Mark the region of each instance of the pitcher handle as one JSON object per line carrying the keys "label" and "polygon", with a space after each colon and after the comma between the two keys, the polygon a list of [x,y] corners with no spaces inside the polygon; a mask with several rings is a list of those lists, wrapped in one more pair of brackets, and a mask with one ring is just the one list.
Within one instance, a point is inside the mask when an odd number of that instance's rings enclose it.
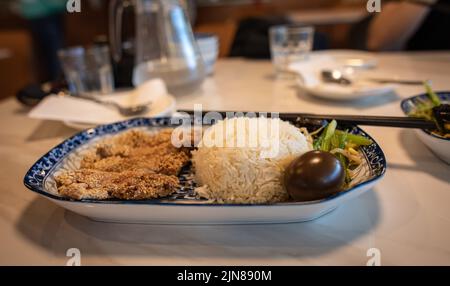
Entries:
{"label": "pitcher handle", "polygon": [[118,62],[122,57],[122,23],[123,13],[124,9],[133,4],[131,0],[111,0],[109,4],[109,29],[110,47],[112,56],[114,61]]}

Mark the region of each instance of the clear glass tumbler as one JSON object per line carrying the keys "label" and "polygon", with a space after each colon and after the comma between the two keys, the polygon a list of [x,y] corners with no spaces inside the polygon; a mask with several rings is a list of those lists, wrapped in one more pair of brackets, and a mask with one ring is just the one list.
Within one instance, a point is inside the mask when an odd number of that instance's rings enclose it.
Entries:
{"label": "clear glass tumbler", "polygon": [[109,48],[106,46],[94,46],[86,49],[82,47],[74,47],[58,51],[58,54],[65,76],[69,86],[69,91],[74,95],[84,95],[105,94],[112,93],[114,89],[113,74],[111,65]]}
{"label": "clear glass tumbler", "polygon": [[288,65],[294,62],[306,60],[310,51],[312,50],[314,32],[314,28],[310,26],[289,25],[272,26],[269,31],[271,52],[272,62],[273,62],[275,71],[278,76],[289,76]]}

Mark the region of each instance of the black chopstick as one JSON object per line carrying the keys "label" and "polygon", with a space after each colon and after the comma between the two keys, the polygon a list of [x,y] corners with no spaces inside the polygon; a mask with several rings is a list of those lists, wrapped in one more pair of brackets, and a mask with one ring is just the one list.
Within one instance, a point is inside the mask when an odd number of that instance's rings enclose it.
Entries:
{"label": "black chopstick", "polygon": [[[335,120],[343,124],[366,125],[378,126],[391,127],[410,128],[429,129],[435,129],[436,125],[433,121],[429,121],[418,118],[408,117],[379,116],[371,116],[349,115],[326,115],[304,114],[299,114],[301,115],[296,117],[299,117],[311,119],[328,120]],[[290,114],[286,117],[295,117],[295,114]]]}
{"label": "black chopstick", "polygon": [[[436,124],[432,121],[411,117],[376,116],[345,115],[322,115],[303,113],[279,113],[279,117],[284,120],[289,120],[294,121],[300,118],[302,119],[323,120],[337,120],[340,124],[363,125],[391,127],[407,128],[430,129],[436,129]],[[221,114],[224,119],[227,114],[236,113],[240,113],[247,114],[247,112],[239,111],[229,112],[231,111],[215,111]],[[178,110],[178,112],[183,112],[191,115],[195,114],[193,110]],[[210,111],[203,111],[201,116],[203,116]],[[270,111],[266,113],[270,116]]]}

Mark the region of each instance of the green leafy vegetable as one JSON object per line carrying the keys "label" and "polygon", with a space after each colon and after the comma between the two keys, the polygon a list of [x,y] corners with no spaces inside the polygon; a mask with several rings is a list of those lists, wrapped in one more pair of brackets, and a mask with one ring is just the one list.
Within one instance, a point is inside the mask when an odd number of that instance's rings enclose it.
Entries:
{"label": "green leafy vegetable", "polygon": [[427,95],[431,102],[419,102],[416,106],[415,110],[409,113],[408,116],[426,119],[426,120],[435,121],[434,116],[432,111],[433,107],[441,105],[441,102],[439,98],[428,83],[424,81],[424,85]]}
{"label": "green leafy vegetable", "polygon": [[438,106],[441,105],[441,102],[439,98],[436,93],[432,90],[431,86],[426,82],[424,82],[424,84],[427,94],[432,102],[434,106]]}
{"label": "green leafy vegetable", "polygon": [[444,107],[440,105],[445,105],[445,103],[442,103],[439,97],[432,89],[430,85],[426,82],[424,82],[424,86],[429,100],[425,101],[420,98],[418,98],[415,104],[415,109],[407,114],[408,116],[420,118],[431,121],[434,121],[437,127],[433,130],[429,130],[434,134],[446,138],[450,138],[450,134],[448,131],[447,127],[443,126],[439,124],[440,120],[436,119],[433,109],[439,106]]}
{"label": "green leafy vegetable", "polygon": [[345,133],[345,142],[349,142],[354,144],[358,146],[365,146],[369,145],[373,143],[370,139],[363,136],[359,135],[352,134],[344,131],[336,130],[336,133],[339,134],[344,135]]}
{"label": "green leafy vegetable", "polygon": [[321,143],[320,150],[325,151],[330,151],[331,143],[332,138],[336,129],[337,123],[335,120],[332,120],[327,126],[325,130],[322,132],[325,134],[323,139]]}
{"label": "green leafy vegetable", "polygon": [[332,151],[341,163],[345,170],[346,176],[345,183],[349,184],[351,180],[350,171],[356,167],[355,162],[351,161],[347,156],[354,159],[350,153],[356,153],[355,148],[372,144],[372,140],[363,136],[350,133],[347,131],[337,130],[337,122],[333,120],[325,126],[320,134],[313,142],[314,149],[328,152]]}

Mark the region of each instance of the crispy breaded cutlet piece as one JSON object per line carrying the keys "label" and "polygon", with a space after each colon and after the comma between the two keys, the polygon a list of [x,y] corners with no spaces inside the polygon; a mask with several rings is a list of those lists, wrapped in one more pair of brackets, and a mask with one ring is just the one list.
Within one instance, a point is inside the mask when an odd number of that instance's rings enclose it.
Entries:
{"label": "crispy breaded cutlet piece", "polygon": [[114,198],[130,200],[152,199],[169,195],[175,192],[179,187],[179,182],[177,177],[143,171],[107,172],[89,169],[80,169],[80,170],[65,172],[55,178],[58,188],[58,192],[62,195],[79,200],[84,199],[103,199]]}
{"label": "crispy breaded cutlet piece", "polygon": [[156,155],[125,157],[115,156],[109,157],[90,163],[83,162],[82,167],[84,169],[93,169],[108,172],[139,171],[138,170],[153,172],[168,175],[178,175],[182,167],[189,162],[189,156],[183,152],[168,154],[160,156]]}
{"label": "crispy breaded cutlet piece", "polygon": [[120,172],[130,170],[143,170],[170,175],[176,175],[180,172],[181,168],[189,162],[190,154],[188,148],[176,148],[171,142],[171,137],[172,129],[166,129],[154,135],[148,135],[143,132],[134,130],[126,132],[97,145],[95,152],[89,154],[84,157],[81,163],[81,168],[86,169],[92,169],[111,172]]}
{"label": "crispy breaded cutlet piece", "polygon": [[83,157],[79,170],[64,172],[55,178],[58,187],[58,191],[61,195],[77,199],[103,199],[114,198],[130,200],[151,199],[166,196],[175,192],[179,187],[178,174],[183,166],[189,162],[190,154],[188,148],[176,148],[171,142],[172,129],[166,129],[151,135],[141,131],[131,130],[104,140],[97,145],[94,151]]}
{"label": "crispy breaded cutlet piece", "polygon": [[133,148],[142,147],[151,147],[160,145],[169,142],[170,144],[173,128],[166,128],[154,134],[149,134],[139,130],[130,130],[115,136],[112,139],[113,143],[123,147],[125,145]]}

